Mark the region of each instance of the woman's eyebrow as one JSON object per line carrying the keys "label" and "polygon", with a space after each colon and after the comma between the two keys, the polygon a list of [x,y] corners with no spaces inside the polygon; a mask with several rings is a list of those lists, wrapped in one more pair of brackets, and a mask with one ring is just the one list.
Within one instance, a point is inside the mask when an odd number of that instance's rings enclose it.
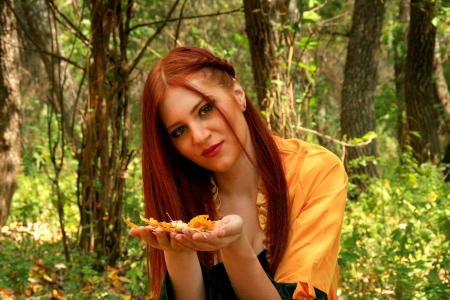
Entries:
{"label": "woman's eyebrow", "polygon": [[[202,97],[193,107],[190,112],[190,114],[194,114],[197,110],[199,106],[203,103],[205,99]],[[170,132],[172,128],[173,128],[182,123],[180,122],[175,122],[175,123],[167,127],[166,126],[166,130]]]}
{"label": "woman's eyebrow", "polygon": [[193,105],[195,106],[191,109],[190,114],[192,114],[196,112],[198,108],[198,105],[199,107],[201,103],[202,104],[205,99],[202,97],[196,105]]}

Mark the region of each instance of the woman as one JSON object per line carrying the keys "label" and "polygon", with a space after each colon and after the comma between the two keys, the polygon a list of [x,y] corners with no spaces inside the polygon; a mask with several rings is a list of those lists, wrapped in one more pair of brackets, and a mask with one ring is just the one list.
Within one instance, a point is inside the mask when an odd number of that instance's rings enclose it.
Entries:
{"label": "woman", "polygon": [[234,69],[227,61],[219,59],[206,50],[193,47],[180,47],[172,50],[152,68],[144,88],[142,108],[143,128],[143,174],[146,216],[167,221],[167,213],[175,220],[187,221],[196,215],[208,214],[212,220],[217,220],[213,231],[203,234],[184,228],[182,233],[166,233],[159,228],[142,227],[130,230],[130,234],[148,243],[147,253],[154,293],[164,299],[335,299],[339,277],[337,259],[347,186],[347,177],[339,158],[323,148],[296,139],[284,140],[274,135],[269,131],[236,79]]}

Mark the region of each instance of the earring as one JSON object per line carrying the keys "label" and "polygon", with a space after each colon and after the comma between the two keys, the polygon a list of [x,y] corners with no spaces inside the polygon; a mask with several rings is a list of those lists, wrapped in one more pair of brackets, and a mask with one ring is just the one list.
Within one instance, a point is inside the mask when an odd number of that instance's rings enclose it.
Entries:
{"label": "earring", "polygon": [[244,109],[246,109],[247,105],[248,104],[244,103]]}

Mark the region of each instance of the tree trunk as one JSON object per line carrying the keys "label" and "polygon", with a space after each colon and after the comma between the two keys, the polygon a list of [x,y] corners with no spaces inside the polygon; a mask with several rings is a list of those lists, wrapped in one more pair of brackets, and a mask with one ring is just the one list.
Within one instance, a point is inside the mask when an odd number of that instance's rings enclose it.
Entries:
{"label": "tree trunk", "polygon": [[120,237],[122,221],[122,196],[126,178],[128,165],[133,155],[129,150],[129,136],[131,129],[128,92],[130,82],[129,78],[131,70],[126,67],[130,65],[127,57],[129,28],[132,14],[133,0],[128,0],[126,7],[122,7],[121,1],[109,0],[110,1],[91,0],[91,27],[92,63],[89,67],[88,75],[89,93],[85,111],[83,131],[84,142],[80,158],[79,182],[81,193],[79,203],[82,231],[79,245],[86,251],[96,252],[98,256],[107,256],[107,264],[113,264],[120,255]]}
{"label": "tree trunk", "polygon": [[106,207],[111,199],[111,167],[109,159],[109,141],[108,124],[111,120],[108,111],[109,106],[113,99],[108,99],[105,89],[109,88],[105,74],[107,66],[106,61],[108,53],[110,36],[113,29],[113,20],[116,9],[113,1],[105,1],[90,0],[91,14],[91,30],[92,63],[89,67],[88,77],[89,91],[84,128],[84,145],[81,155],[81,188],[82,196],[80,208],[82,230],[80,241],[81,247],[86,251],[96,252],[100,256],[105,255],[106,237],[105,227],[109,221],[106,215]]}
{"label": "tree trunk", "polygon": [[407,141],[407,134],[408,130],[406,118],[405,85],[405,68],[407,49],[407,29],[410,12],[410,0],[401,0],[399,7],[398,24],[401,25],[397,27],[394,33],[394,39],[393,44],[395,65],[394,65],[397,102],[397,136],[399,147],[399,151],[404,154]]}
{"label": "tree trunk", "polygon": [[272,78],[274,69],[275,57],[277,46],[275,32],[270,21],[275,12],[274,2],[266,0],[244,0],[244,8],[246,24],[246,32],[248,37],[250,48],[252,63],[252,67],[258,104],[261,110],[266,107],[266,100],[269,87],[269,83]]}
{"label": "tree trunk", "polygon": [[[444,145],[447,145],[445,149],[444,156],[441,162],[445,164],[450,165],[450,95],[447,82],[445,78],[443,69],[439,42],[437,38],[436,38],[434,62],[434,75],[435,79],[434,86],[435,97],[443,107],[443,110],[440,115],[443,121],[440,131],[441,134],[444,138]],[[449,183],[450,180],[450,168],[446,167],[444,171],[444,180]]]}
{"label": "tree trunk", "polygon": [[450,95],[448,85],[445,76],[441,58],[440,47],[438,39],[436,39],[435,47],[434,64],[434,90],[435,96],[438,102],[442,105],[443,109],[440,117],[444,120],[441,128],[440,132],[445,138],[446,142],[448,142],[450,137]]}
{"label": "tree trunk", "polygon": [[21,119],[20,112],[21,106],[19,68],[18,63],[20,60],[18,47],[19,43],[16,28],[15,20],[9,8],[15,5],[8,0],[4,0],[0,2],[0,75],[0,228],[6,223],[9,213],[13,195],[17,187],[17,176],[20,170],[21,156],[21,133],[20,129]]}
{"label": "tree trunk", "polygon": [[[290,1],[248,0],[244,0],[244,9],[246,21],[246,31],[249,41],[252,63],[252,67],[258,104],[260,109],[265,115],[266,122],[270,129],[278,133],[283,137],[295,137],[299,134],[296,126],[298,122],[298,115],[295,105],[293,87],[291,77],[291,64],[293,60],[295,40],[295,34],[291,34],[286,30],[280,29],[276,30],[272,25],[272,22],[279,23],[281,28],[288,23],[288,16],[292,15],[292,11],[295,6],[290,5]],[[281,66],[284,62],[288,67]],[[284,49],[278,53],[277,49]]]}
{"label": "tree trunk", "polygon": [[[350,140],[357,138],[361,138],[369,132],[376,131],[374,101],[374,94],[377,83],[377,68],[380,45],[380,40],[384,11],[384,0],[356,0],[354,9],[345,68],[341,103],[341,127],[343,139]],[[380,170],[378,165],[372,161],[378,157],[376,142],[374,141],[368,145],[361,147],[346,147],[347,154],[345,158],[345,165],[355,184],[361,189],[365,189],[367,185],[365,178],[370,177],[380,177]]]}
{"label": "tree trunk", "polygon": [[414,152],[414,156],[419,164],[427,161],[431,161],[437,163],[440,151],[439,145],[438,128],[438,113],[435,107],[438,103],[434,95],[433,68],[436,29],[432,22],[435,12],[435,3],[431,0],[411,0],[411,10],[410,25],[408,39],[408,52],[405,73],[405,94],[408,123],[410,134],[409,139]]}
{"label": "tree trunk", "polygon": [[[74,80],[72,71],[67,62],[59,57],[64,57],[64,53],[58,39],[58,33],[55,19],[49,6],[44,3],[50,0],[42,1],[38,1],[32,5],[23,1],[15,0],[16,4],[16,16],[21,36],[24,41],[25,48],[23,53],[25,62],[24,67],[29,72],[29,76],[36,78],[40,84],[39,88],[43,91],[39,92],[46,97],[38,99],[44,102],[54,108],[56,112],[62,115],[64,134],[68,141],[72,143],[75,151],[79,151],[81,147],[81,142],[80,138],[74,130],[74,123],[80,121],[77,105],[77,93],[78,87]],[[38,58],[43,62],[43,70],[37,69],[36,68]],[[43,75],[46,77],[38,78]]]}

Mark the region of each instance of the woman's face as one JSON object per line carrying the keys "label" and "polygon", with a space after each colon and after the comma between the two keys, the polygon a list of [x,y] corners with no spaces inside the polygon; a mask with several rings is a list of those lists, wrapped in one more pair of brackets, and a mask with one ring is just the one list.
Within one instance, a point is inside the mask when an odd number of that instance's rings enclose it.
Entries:
{"label": "woman's face", "polygon": [[[231,172],[238,169],[247,160],[233,133],[218,110],[198,94],[186,88],[177,86],[168,88],[165,98],[160,105],[159,112],[163,123],[176,149],[184,156],[199,165],[216,173]],[[234,126],[235,132],[246,149],[249,153],[253,152],[247,124],[244,116],[245,94],[236,80],[232,88],[226,89],[215,83],[202,78],[194,78],[189,81],[202,91],[212,97],[215,103],[228,117]]]}

